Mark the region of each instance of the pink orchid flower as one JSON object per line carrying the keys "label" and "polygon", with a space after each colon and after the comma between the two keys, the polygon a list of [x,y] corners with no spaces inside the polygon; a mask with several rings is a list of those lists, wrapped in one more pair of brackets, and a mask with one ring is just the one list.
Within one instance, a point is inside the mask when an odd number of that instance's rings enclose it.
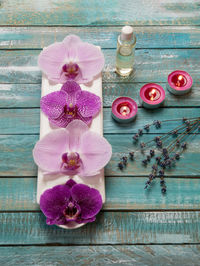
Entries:
{"label": "pink orchid flower", "polygon": [[103,54],[99,48],[91,44],[82,41],[78,36],[74,35],[69,35],[61,42],[57,42],[49,46],[42,51],[39,56],[38,63],[41,70],[47,75],[48,79],[54,82],[64,84],[68,80],[72,79],[78,83],[87,83],[93,80],[94,77],[101,72],[104,65],[104,58]]}
{"label": "pink orchid flower", "polygon": [[80,119],[88,125],[92,122],[93,117],[97,115],[101,108],[101,101],[100,97],[90,92],[81,90],[80,86],[74,81],[70,80],[65,83],[62,87],[60,91],[53,92],[41,98],[41,108],[43,112],[47,115],[50,122],[55,125],[59,127],[65,127],[72,121],[76,119]]}
{"label": "pink orchid flower", "polygon": [[101,169],[108,163],[110,159],[112,154],[112,150],[111,146],[105,138],[91,131],[85,123],[80,120],[74,120],[64,129],[58,129],[54,130],[50,133],[45,136],[39,141],[36,144],[33,151],[33,156],[36,164],[45,172],[49,174],[53,173],[62,173],[71,176],[78,174],[80,176],[92,176],[98,174]]}

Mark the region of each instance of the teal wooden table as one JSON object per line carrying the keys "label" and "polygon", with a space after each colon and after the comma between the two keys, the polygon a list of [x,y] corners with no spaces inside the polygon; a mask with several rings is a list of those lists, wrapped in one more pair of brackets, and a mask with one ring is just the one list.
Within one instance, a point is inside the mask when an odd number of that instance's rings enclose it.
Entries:
{"label": "teal wooden table", "polygon": [[[159,181],[148,194],[144,192],[144,184],[149,171],[137,161],[122,172],[117,169],[118,158],[132,145],[132,136],[139,128],[155,119],[200,116],[200,1],[190,0],[185,1],[171,0],[160,1],[140,0],[120,0],[87,1],[73,0],[69,1],[57,0],[23,1],[19,0],[0,0],[0,174],[0,265],[157,265],[199,265],[200,255],[200,135],[197,136],[174,170],[167,173],[167,196],[161,196]],[[36,202],[36,181],[37,169],[32,157],[32,149],[39,137],[39,106],[41,83],[41,73],[37,66],[37,58],[42,48],[55,41],[60,41],[68,34],[77,34],[84,40],[102,47],[106,62],[103,74],[104,112],[104,135],[113,146],[113,156],[106,169],[106,203],[95,222],[76,230],[65,230],[52,226],[47,226]],[[167,99],[164,107],[154,111],[147,111],[140,106],[136,122],[126,126],[121,126],[112,120],[110,107],[113,100],[120,95],[126,95],[138,100],[139,89],[146,82],[157,82],[165,88],[168,73],[176,69],[183,69],[191,74],[195,82],[192,92],[186,96],[176,97],[166,92]],[[136,77],[121,78],[114,73],[116,40],[122,26],[127,24],[133,25],[137,39],[135,63]],[[171,123],[161,128],[160,132],[164,133],[173,128]],[[143,139],[149,140],[158,132],[153,129],[150,134],[146,134]]]}

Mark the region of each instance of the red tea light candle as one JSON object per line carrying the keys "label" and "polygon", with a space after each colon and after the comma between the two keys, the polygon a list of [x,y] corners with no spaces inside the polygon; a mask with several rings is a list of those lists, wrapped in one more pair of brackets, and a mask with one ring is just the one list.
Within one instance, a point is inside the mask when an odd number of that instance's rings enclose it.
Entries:
{"label": "red tea light candle", "polygon": [[187,93],[191,90],[193,82],[192,77],[187,72],[179,70],[177,70],[169,74],[168,79],[167,89],[173,94],[176,95],[183,95]]}
{"label": "red tea light candle", "polygon": [[112,117],[118,122],[123,123],[127,123],[132,121],[136,118],[137,112],[137,104],[132,98],[126,97],[120,97],[116,99],[115,99],[112,104]]}
{"label": "red tea light candle", "polygon": [[140,90],[140,93],[141,105],[146,108],[152,109],[160,107],[164,101],[165,99],[165,92],[163,88],[159,85],[154,83],[147,83],[149,84],[145,84]]}

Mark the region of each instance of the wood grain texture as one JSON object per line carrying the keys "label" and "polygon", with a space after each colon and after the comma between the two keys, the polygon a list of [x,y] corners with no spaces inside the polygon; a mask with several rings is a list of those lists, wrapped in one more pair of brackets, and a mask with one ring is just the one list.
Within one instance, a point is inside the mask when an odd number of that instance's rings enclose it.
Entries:
{"label": "wood grain texture", "polygon": [[[116,49],[117,42],[117,38],[121,30],[121,26],[116,27],[4,27],[0,28],[0,49],[40,49],[51,44],[56,41],[61,41],[69,34],[76,34],[84,41],[98,45],[102,48],[112,48]],[[162,49],[167,48],[200,48],[200,42],[199,38],[200,30],[200,26],[182,26],[145,26],[142,27],[138,26],[133,28],[137,39],[136,48],[158,48]]]}
{"label": "wood grain texture", "polygon": [[[153,123],[154,120],[158,120],[177,119],[177,118],[181,119],[184,117],[191,118],[200,116],[199,108],[163,108],[151,110],[142,108],[139,109],[137,118],[134,122],[126,124],[122,124],[115,122],[111,116],[111,108],[104,108],[104,134],[132,134],[137,133],[138,129],[144,127],[144,125]],[[0,134],[39,134],[39,129],[40,109],[30,109],[0,109]],[[164,123],[158,131],[153,125],[151,128],[150,133],[160,134],[161,133],[166,133],[168,132],[177,126],[182,125],[182,120]],[[130,140],[131,143],[131,137]]]}
{"label": "wood grain texture", "polygon": [[0,146],[1,154],[0,152],[1,157],[0,161],[1,161],[0,167],[2,167],[1,171],[2,174],[5,173],[5,176],[17,176],[20,174],[19,173],[23,172],[25,176],[35,176],[37,175],[37,171],[36,166],[33,161],[32,152],[34,145],[38,139],[40,137],[36,136],[25,136],[27,135],[15,136],[1,135],[0,138]]}
{"label": "wood grain texture", "polygon": [[[136,82],[146,83],[151,82],[166,82],[168,74],[177,69],[182,69],[189,72],[192,76],[195,82],[199,82],[199,77],[200,67],[199,63],[200,53],[200,49],[142,49],[136,50],[135,57],[135,76],[133,75],[126,78],[121,77],[115,73],[115,49],[105,49],[103,51],[105,58],[105,66],[103,72],[103,82],[119,82],[119,83]],[[37,61],[40,50],[0,50],[0,55],[1,59],[0,64],[0,83],[37,83],[41,83],[41,72],[37,66]]]}
{"label": "wood grain texture", "polygon": [[[0,108],[7,108],[36,107],[40,107],[41,89],[41,84],[0,84]],[[111,107],[113,100],[122,95],[125,95],[132,98],[137,102],[138,106],[141,106],[139,102],[139,94],[140,88],[146,83],[103,83],[103,107]],[[179,97],[172,94],[166,89],[166,83],[158,83],[165,89],[166,95],[166,100],[164,106],[167,107],[175,107],[179,106],[184,107],[199,107],[200,84],[198,80],[193,86],[192,90],[189,94]]]}
{"label": "wood grain texture", "polygon": [[136,245],[132,246],[126,245],[118,245],[108,246],[102,245],[104,246],[86,246],[48,247],[0,247],[0,261],[2,265],[6,265],[13,266],[18,265],[22,266],[35,265],[39,266],[44,265],[50,266],[51,265],[77,265],[84,266],[88,265],[92,266],[113,265],[139,266],[156,265],[156,266],[185,265],[198,266],[200,258],[200,249],[199,245]]}
{"label": "wood grain texture", "polygon": [[161,1],[137,0],[133,1],[129,0],[123,1],[119,1],[115,0],[111,1],[103,1],[99,2],[98,0],[90,1],[71,0],[70,2],[62,0],[48,0],[36,1],[33,3],[25,1],[14,0],[1,0],[0,17],[0,25],[77,25],[96,25],[121,25],[125,24],[140,25],[200,25],[199,13],[200,7],[198,2],[191,0],[184,1],[170,0]]}
{"label": "wood grain texture", "polygon": [[[123,177],[106,177],[106,202],[103,207],[103,210],[172,210],[196,209],[200,210],[200,198],[199,194],[200,186],[200,178],[195,178],[191,179],[185,178],[166,178],[167,190],[167,195],[161,195],[159,180],[156,180],[151,190],[145,191],[144,186],[146,178],[130,177],[121,176]],[[24,178],[0,178],[0,185],[1,189],[0,198],[0,211],[27,211],[39,210],[39,207],[36,202],[36,185],[37,181],[36,178]]]}
{"label": "wood grain texture", "polygon": [[98,214],[95,222],[75,230],[67,230],[59,228],[56,226],[49,226],[45,224],[45,218],[43,214],[35,212],[31,213],[0,213],[0,244],[5,245],[16,244],[20,245],[25,244],[81,244],[127,244],[174,243],[172,244],[197,243],[200,241],[200,212],[180,212],[102,212]]}
{"label": "wood grain texture", "polygon": [[[151,167],[141,167],[141,153],[136,151],[136,161],[128,164],[122,173],[117,167],[118,159],[128,151],[137,149],[132,143],[132,135],[145,124],[155,119],[165,119],[186,116],[199,116],[200,80],[199,76],[200,70],[199,60],[200,56],[200,2],[192,0],[168,0],[164,1],[142,0],[111,1],[49,0],[34,1],[10,0],[0,0],[0,39],[0,194],[0,265],[7,265],[118,265],[154,265],[158,266],[179,265],[199,265],[200,253],[200,229],[200,198],[199,194],[200,184],[200,134],[195,138],[174,169],[167,171],[167,194],[164,196],[160,194],[159,180],[154,184],[151,191],[144,192],[144,183]],[[44,217],[36,203],[36,180],[37,170],[32,157],[32,149],[38,139],[39,129],[39,109],[41,73],[37,66],[37,58],[42,48],[56,41],[60,41],[69,33],[77,34],[84,40],[102,47],[106,62],[103,72],[104,106],[104,128],[105,136],[113,147],[113,156],[106,168],[106,202],[96,221],[79,229],[66,231],[55,226],[46,226]],[[167,92],[165,107],[154,111],[150,111],[139,108],[138,117],[135,123],[122,126],[113,121],[110,114],[110,107],[114,99],[121,95],[126,95],[138,100],[139,90],[144,83],[151,82],[159,83],[165,88],[168,73],[176,69],[187,70],[193,76],[194,84],[192,92],[184,97],[175,97]],[[115,64],[116,40],[122,25],[133,25],[137,40],[135,63],[136,74],[124,79],[115,74]],[[174,123],[168,123],[158,131],[152,129],[150,134],[142,137],[145,142],[160,132],[164,133],[174,127]]]}
{"label": "wood grain texture", "polygon": [[0,108],[27,107],[39,107],[40,105],[41,91],[41,85],[39,84],[0,84]]}
{"label": "wood grain texture", "polygon": [[[0,158],[1,163],[0,166],[0,176],[37,176],[37,170],[36,166],[33,161],[32,150],[35,144],[39,137],[34,135],[0,135],[0,151],[1,149]],[[144,157],[138,150],[136,153],[136,146],[131,144],[132,142],[132,135],[127,135],[124,137],[121,135],[106,134],[105,136],[112,146],[113,152],[111,160],[106,167],[105,172],[107,176],[144,176],[148,175],[151,171],[151,166],[143,167],[141,161]],[[168,169],[166,172],[166,176],[189,177],[200,177],[200,170],[199,166],[200,156],[199,152],[200,146],[200,135],[198,135],[191,143],[187,150],[181,155],[181,159],[177,163],[175,168]],[[118,169],[117,165],[120,159],[124,155],[129,151],[135,151],[136,159],[133,163],[129,162],[128,166],[122,172]],[[145,141],[151,137],[151,139],[156,135],[148,135],[141,139]]]}

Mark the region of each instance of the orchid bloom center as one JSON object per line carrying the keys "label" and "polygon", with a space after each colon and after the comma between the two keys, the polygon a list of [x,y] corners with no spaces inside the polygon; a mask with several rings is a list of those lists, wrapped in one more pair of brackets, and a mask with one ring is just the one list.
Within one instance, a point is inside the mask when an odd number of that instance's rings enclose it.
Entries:
{"label": "orchid bloom center", "polygon": [[79,154],[76,152],[73,152],[69,153],[64,153],[62,156],[62,165],[61,167],[65,170],[74,170],[78,169],[81,165],[81,160]]}
{"label": "orchid bloom center", "polygon": [[77,106],[75,105],[74,107],[72,103],[68,104],[70,105],[65,105],[64,108],[64,112],[66,116],[67,114],[68,118],[72,118],[76,117],[77,113],[78,109],[77,111]]}
{"label": "orchid bloom center", "polygon": [[78,64],[70,62],[70,63],[63,65],[62,69],[66,77],[70,79],[75,79],[78,74],[79,74],[79,68]]}
{"label": "orchid bloom center", "polygon": [[69,221],[69,220],[73,220],[77,218],[80,212],[76,205],[72,202],[69,202],[68,205],[63,212],[64,217]]}

